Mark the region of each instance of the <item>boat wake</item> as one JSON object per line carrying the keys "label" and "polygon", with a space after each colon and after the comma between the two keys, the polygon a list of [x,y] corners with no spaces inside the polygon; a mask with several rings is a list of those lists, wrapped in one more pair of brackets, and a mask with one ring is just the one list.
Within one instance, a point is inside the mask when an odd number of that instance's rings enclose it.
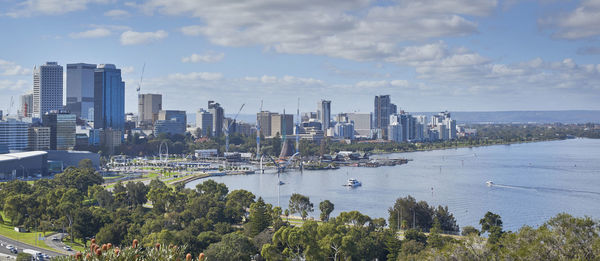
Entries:
{"label": "boat wake", "polygon": [[600,196],[600,192],[589,191],[583,190],[567,189],[557,188],[543,187],[523,186],[513,185],[501,184],[491,183],[493,184],[488,184],[488,186],[493,187],[503,188],[514,189],[519,189],[532,190],[540,192],[549,192],[570,193],[578,193],[596,195]]}

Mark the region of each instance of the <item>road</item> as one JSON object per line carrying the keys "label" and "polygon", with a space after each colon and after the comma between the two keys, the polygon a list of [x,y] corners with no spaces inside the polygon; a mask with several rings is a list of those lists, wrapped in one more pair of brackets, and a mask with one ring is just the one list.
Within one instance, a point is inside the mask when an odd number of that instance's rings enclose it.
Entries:
{"label": "road", "polygon": [[64,254],[58,252],[52,251],[35,246],[26,244],[0,235],[0,243],[1,243],[5,245],[0,247],[0,253],[3,254],[7,254],[15,256],[15,254],[10,253],[8,249],[7,250],[6,245],[12,245],[17,248],[19,253],[20,253],[25,249],[30,249],[41,252],[48,255],[52,257],[59,256],[64,256]]}
{"label": "road", "polygon": [[71,255],[75,253],[77,252],[75,251],[67,251],[63,248],[66,246],[62,241],[58,240],[53,240],[51,239],[55,237],[60,238],[66,237],[66,233],[56,233],[58,234],[53,234],[46,237],[45,237],[44,241],[48,246],[52,248],[56,251],[65,255]]}

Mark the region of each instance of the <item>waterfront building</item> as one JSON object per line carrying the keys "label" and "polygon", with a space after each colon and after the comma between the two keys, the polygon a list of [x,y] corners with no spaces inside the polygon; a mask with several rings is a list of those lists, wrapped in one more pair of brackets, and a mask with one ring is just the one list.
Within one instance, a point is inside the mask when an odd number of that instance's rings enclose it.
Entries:
{"label": "waterfront building", "polygon": [[201,108],[196,114],[196,127],[200,128],[202,137],[212,136],[213,124],[213,115],[209,112]]}
{"label": "waterfront building", "polygon": [[54,111],[52,112],[48,112],[43,115],[42,121],[44,126],[50,128],[50,150],[71,150],[75,147],[76,133],[76,115],[62,111]]}
{"label": "waterfront building", "polygon": [[353,122],[347,123],[349,122],[338,122],[335,127],[335,136],[341,138],[353,140],[355,131],[354,128],[354,124]]}
{"label": "waterfront building", "polygon": [[379,129],[387,130],[387,126],[389,125],[389,115],[397,113],[397,106],[391,103],[390,95],[381,95],[379,96],[375,96],[374,105],[374,118],[373,127]]}
{"label": "waterfront building", "polygon": [[[33,114],[33,94],[23,94],[25,95],[21,95],[20,99],[21,103],[20,108],[20,117],[26,117],[31,118]],[[1,119],[2,118],[0,114],[0,121]]]}
{"label": "waterfront building", "polygon": [[25,122],[20,121],[16,119],[9,118],[3,121],[0,121],[0,153],[6,153],[10,151],[17,151],[26,150],[28,145],[28,128],[29,124]]}
{"label": "waterfront building", "polygon": [[361,137],[369,137],[372,127],[372,114],[370,113],[347,113],[346,115],[348,122],[354,122],[354,129],[356,134]]}
{"label": "waterfront building", "polygon": [[318,119],[322,124],[322,130],[326,131],[328,129],[331,127],[331,101],[325,100],[321,100],[318,104],[318,108],[317,113]]}
{"label": "waterfront building", "polygon": [[40,118],[44,113],[55,110],[61,110],[63,106],[63,67],[56,62],[46,62],[44,65],[36,66],[33,71],[33,110],[32,117]]}
{"label": "waterfront building", "polygon": [[86,120],[91,121],[95,120],[89,116],[94,109],[94,72],[96,68],[96,64],[77,63],[75,64],[67,64],[67,75],[66,93],[67,97],[66,102],[66,109],[80,118]]}
{"label": "waterfront building", "polygon": [[221,136],[223,132],[224,110],[220,105],[219,103],[215,103],[214,101],[208,101],[208,110],[213,116],[213,136],[217,137]]}
{"label": "waterfront building", "polygon": [[28,132],[28,150],[33,151],[50,150],[51,142],[51,127],[46,127],[36,126],[34,127],[29,127]]}
{"label": "waterfront building", "polygon": [[294,126],[293,119],[293,115],[291,114],[286,114],[272,113],[271,116],[271,137],[275,137],[278,133],[280,136],[287,135],[292,135]]}
{"label": "waterfront building", "polygon": [[125,118],[125,84],[122,80],[121,75],[121,70],[116,68],[116,66],[112,64],[99,64],[94,73],[94,128],[99,129],[109,129],[119,130],[123,133]]}
{"label": "waterfront building", "polygon": [[138,114],[139,126],[145,129],[151,128],[156,120],[158,120],[158,114],[160,110],[162,110],[162,94],[138,94]]}
{"label": "waterfront building", "polygon": [[398,143],[405,142],[404,138],[404,126],[398,121],[394,121],[388,125],[388,133],[387,140],[393,141]]}
{"label": "waterfront building", "polygon": [[154,129],[155,134],[157,135],[161,133],[180,134],[182,135],[185,134],[187,123],[187,116],[185,111],[171,110],[159,110],[158,120],[155,122]]}
{"label": "waterfront building", "polygon": [[271,121],[272,113],[268,111],[262,111],[258,113],[257,114],[257,124],[259,128],[260,126],[260,134],[264,136],[265,137],[269,137],[272,135],[271,132],[271,125],[272,127]]}

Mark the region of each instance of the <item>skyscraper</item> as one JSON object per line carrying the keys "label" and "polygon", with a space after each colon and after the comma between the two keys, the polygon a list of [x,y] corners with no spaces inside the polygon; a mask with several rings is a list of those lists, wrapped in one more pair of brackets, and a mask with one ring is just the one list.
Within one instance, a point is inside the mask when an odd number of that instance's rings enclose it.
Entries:
{"label": "skyscraper", "polygon": [[374,105],[374,128],[381,129],[386,129],[389,124],[389,116],[392,114],[390,96],[388,95],[381,95],[379,96],[375,96]]}
{"label": "skyscraper", "polygon": [[213,136],[218,137],[222,135],[223,130],[224,110],[220,105],[219,103],[215,103],[214,101],[208,101],[208,110],[213,116]]}
{"label": "skyscraper", "polygon": [[97,66],[94,64],[76,63],[78,64],[67,64],[67,74],[66,95],[67,93],[66,106],[67,110],[74,114],[79,118],[91,121],[94,120],[91,116],[93,116],[94,105],[94,72]]}
{"label": "skyscraper", "polygon": [[331,101],[325,100],[321,100],[318,104],[318,118],[322,124],[322,130],[325,131],[330,128],[331,120]]}
{"label": "skyscraper", "polygon": [[[293,115],[291,114],[286,114],[272,113],[271,116],[271,136],[276,136],[278,133],[280,136],[287,135],[292,135],[293,133],[294,126],[293,119]],[[263,126],[260,127],[263,128]]]}
{"label": "skyscraper", "polygon": [[76,115],[64,112],[53,111],[55,112],[49,112],[44,114],[42,121],[45,127],[50,127],[50,149],[55,150],[70,150],[74,148],[76,140]]}
{"label": "skyscraper", "polygon": [[50,150],[51,138],[51,127],[29,127],[28,134],[28,149],[32,151],[46,150]]}
{"label": "skyscraper", "polygon": [[33,94],[23,94],[25,95],[21,95],[21,105],[20,116],[25,117],[32,117],[33,111]]}
{"label": "skyscraper", "polygon": [[201,130],[202,137],[204,137],[212,135],[213,125],[213,115],[207,111],[201,108],[196,114],[196,127],[200,128]]}
{"label": "skyscraper", "polygon": [[94,128],[99,129],[107,129],[111,128],[123,132],[124,130],[125,113],[124,108],[125,84],[122,80],[121,75],[121,70],[116,68],[114,64],[100,64],[94,73]]}
{"label": "skyscraper", "polygon": [[260,134],[266,137],[272,136],[271,135],[271,117],[272,113],[268,111],[262,111],[258,113],[257,114],[257,125],[260,129]]}
{"label": "skyscraper", "polygon": [[151,127],[158,118],[158,114],[160,110],[162,110],[162,94],[140,94],[138,97],[138,119],[141,127]]}
{"label": "skyscraper", "polygon": [[63,67],[57,64],[57,62],[46,62],[44,65],[36,66],[33,72],[33,82],[34,86],[33,91],[33,117],[41,118],[43,114],[49,111],[62,109],[63,103]]}
{"label": "skyscraper", "polygon": [[353,122],[354,124],[354,129],[356,133],[360,136],[367,137],[369,137],[371,132],[372,126],[372,117],[371,113],[346,113],[348,122]]}

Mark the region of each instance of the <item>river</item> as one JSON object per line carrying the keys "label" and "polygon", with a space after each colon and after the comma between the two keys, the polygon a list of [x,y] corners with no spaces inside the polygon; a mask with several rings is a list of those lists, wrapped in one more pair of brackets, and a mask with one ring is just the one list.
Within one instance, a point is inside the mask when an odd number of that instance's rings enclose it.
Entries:
{"label": "river", "polygon": [[[309,171],[291,171],[280,175],[284,185],[277,187],[277,175],[273,173],[214,177],[210,179],[225,183],[231,190],[244,189],[264,198],[266,202],[277,205],[279,199],[284,210],[292,193],[299,193],[309,196],[315,207],[312,217],[319,217],[318,203],[326,199],[334,203],[335,209],[332,215],[336,215],[343,211],[357,210],[372,217],[388,217],[388,209],[398,197],[410,195],[431,205],[447,205],[461,227],[468,225],[479,227],[479,221],[488,210],[501,215],[506,230],[516,230],[524,225],[537,226],[559,213],[566,212],[576,216],[589,216],[600,219],[600,140],[588,139],[570,139],[565,140],[518,144],[391,154],[376,156],[394,158],[401,157],[411,159],[408,164],[390,167],[368,168],[344,167],[337,170]],[[342,186],[351,177],[359,179],[363,185],[355,189]],[[204,180],[198,180],[185,185],[191,189]],[[485,186],[488,180],[494,182],[494,186]]]}

